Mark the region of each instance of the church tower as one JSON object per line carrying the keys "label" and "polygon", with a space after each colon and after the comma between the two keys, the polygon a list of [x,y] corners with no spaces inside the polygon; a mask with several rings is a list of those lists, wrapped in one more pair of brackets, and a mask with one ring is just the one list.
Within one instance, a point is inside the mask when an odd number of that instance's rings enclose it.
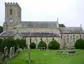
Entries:
{"label": "church tower", "polygon": [[5,3],[5,21],[3,25],[3,31],[13,31],[14,30],[14,26],[15,26],[21,22],[21,9],[19,5],[17,4],[19,3],[11,3],[7,2],[9,3]]}

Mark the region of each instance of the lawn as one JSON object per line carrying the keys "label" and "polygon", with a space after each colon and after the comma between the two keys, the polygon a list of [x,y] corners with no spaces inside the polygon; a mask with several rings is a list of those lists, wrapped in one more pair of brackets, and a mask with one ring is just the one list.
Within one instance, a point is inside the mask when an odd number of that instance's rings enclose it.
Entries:
{"label": "lawn", "polygon": [[[68,54],[64,55],[60,54],[61,53],[56,53],[56,50],[41,50],[43,51],[37,50],[31,50],[31,61],[32,59],[31,64],[84,64],[84,50],[77,50],[77,54],[73,55],[66,55]],[[23,51],[15,57],[6,61],[5,64],[28,64],[28,50],[25,50]]]}

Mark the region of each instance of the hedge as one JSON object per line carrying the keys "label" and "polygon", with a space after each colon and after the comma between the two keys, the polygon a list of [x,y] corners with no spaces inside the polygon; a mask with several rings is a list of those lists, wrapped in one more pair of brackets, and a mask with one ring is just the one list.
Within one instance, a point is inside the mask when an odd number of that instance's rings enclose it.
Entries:
{"label": "hedge", "polygon": [[75,44],[75,48],[78,49],[84,49],[84,40],[82,39],[78,39]]}
{"label": "hedge", "polygon": [[30,48],[33,49],[37,48],[36,47],[36,44],[33,42],[30,43]]}
{"label": "hedge", "polygon": [[51,49],[59,49],[60,48],[60,44],[55,40],[54,39],[48,44],[48,48]]}
{"label": "hedge", "polygon": [[42,40],[41,40],[38,45],[38,48],[43,48],[44,46],[46,50],[47,46],[46,43]]}

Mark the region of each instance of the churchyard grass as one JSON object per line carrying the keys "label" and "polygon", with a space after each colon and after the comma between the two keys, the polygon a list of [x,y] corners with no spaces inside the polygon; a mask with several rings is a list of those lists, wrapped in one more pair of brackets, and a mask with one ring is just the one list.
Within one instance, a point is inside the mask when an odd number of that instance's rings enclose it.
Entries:
{"label": "churchyard grass", "polygon": [[[40,50],[36,49],[38,50],[31,50],[31,64],[84,64],[84,50],[76,50],[77,53],[73,55],[69,55],[65,54],[64,55],[60,53],[56,53],[56,50]],[[5,64],[28,64],[28,50],[27,49],[25,50],[20,53],[15,57],[6,61]]]}

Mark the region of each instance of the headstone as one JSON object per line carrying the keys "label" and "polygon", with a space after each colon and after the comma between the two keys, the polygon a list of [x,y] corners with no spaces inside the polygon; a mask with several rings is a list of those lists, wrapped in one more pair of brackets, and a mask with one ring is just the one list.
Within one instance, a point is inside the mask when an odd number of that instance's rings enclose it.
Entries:
{"label": "headstone", "polygon": [[14,56],[14,53],[15,47],[12,47],[12,56]]}
{"label": "headstone", "polygon": [[19,48],[19,52],[23,51],[23,49],[21,48]]}
{"label": "headstone", "polygon": [[68,55],[72,55],[76,53],[76,50],[68,50]]}
{"label": "headstone", "polygon": [[10,47],[9,54],[9,58],[11,58],[13,54],[12,53],[12,47]]}
{"label": "headstone", "polygon": [[8,58],[8,50],[6,46],[4,49],[4,60],[7,60]]}
{"label": "headstone", "polygon": [[40,50],[45,50],[45,47],[39,47]]}

